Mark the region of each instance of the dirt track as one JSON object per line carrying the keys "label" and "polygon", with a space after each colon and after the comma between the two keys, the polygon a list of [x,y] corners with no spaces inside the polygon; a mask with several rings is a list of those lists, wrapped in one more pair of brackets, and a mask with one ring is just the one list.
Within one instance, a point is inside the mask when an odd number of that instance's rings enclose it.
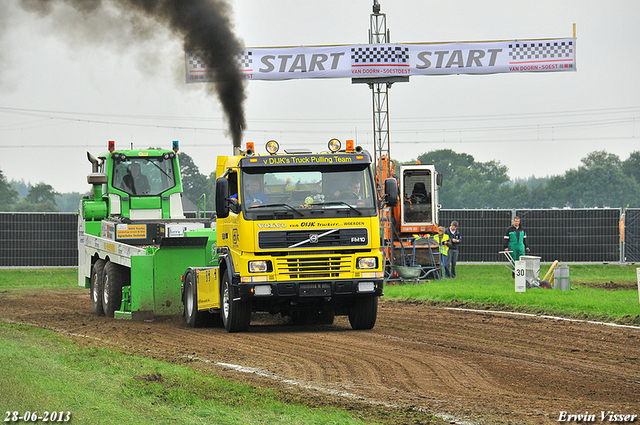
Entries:
{"label": "dirt track", "polygon": [[102,344],[173,362],[187,362],[226,377],[294,392],[301,397],[325,398],[329,401],[340,399],[420,408],[475,423],[499,423],[532,424],[557,423],[562,411],[572,414],[593,413],[600,424],[600,411],[640,415],[640,329],[495,313],[452,310],[409,303],[381,302],[377,325],[372,331],[351,331],[347,319],[339,316],[333,326],[302,327],[279,323],[262,316],[254,317],[249,333],[228,334],[222,329],[189,329],[180,317],[161,318],[148,322],[134,322],[96,317],[91,310],[88,290],[71,288],[35,294],[25,291],[0,293],[0,319],[43,326],[71,335],[81,344]]}

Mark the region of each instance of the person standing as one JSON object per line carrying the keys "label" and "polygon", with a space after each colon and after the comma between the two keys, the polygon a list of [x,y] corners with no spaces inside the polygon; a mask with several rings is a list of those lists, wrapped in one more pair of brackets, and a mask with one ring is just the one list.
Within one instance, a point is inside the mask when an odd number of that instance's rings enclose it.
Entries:
{"label": "person standing", "polygon": [[459,246],[461,238],[460,232],[458,229],[458,221],[452,221],[449,227],[445,230],[445,234],[449,236],[451,244],[449,248],[448,259],[448,264],[451,278],[456,278],[456,266],[459,254]]}
{"label": "person standing", "polygon": [[506,231],[504,237],[504,242],[503,246],[505,251],[511,251],[513,252],[512,256],[514,261],[518,261],[521,256],[530,251],[528,245],[526,232],[520,223],[520,218],[516,216],[513,220],[513,224]]}
{"label": "person standing", "polygon": [[448,263],[448,253],[450,244],[449,237],[445,232],[445,228],[442,226],[438,226],[438,234],[433,237],[436,242],[438,243],[439,247],[441,266],[443,270],[443,276],[445,279],[451,277],[449,268]]}

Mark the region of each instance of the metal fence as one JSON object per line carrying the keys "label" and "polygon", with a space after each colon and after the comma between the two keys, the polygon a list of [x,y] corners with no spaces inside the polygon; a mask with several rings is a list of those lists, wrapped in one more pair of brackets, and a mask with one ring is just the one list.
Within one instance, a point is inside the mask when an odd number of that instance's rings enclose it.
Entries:
{"label": "metal fence", "polygon": [[[501,262],[505,260],[499,253],[503,245],[503,237],[514,216],[519,216],[527,233],[532,255],[541,256],[543,263],[558,260],[562,262],[598,263],[617,262],[640,262],[640,209],[626,209],[624,215],[620,209],[533,209],[529,210],[440,210],[440,222],[447,227],[453,219],[458,221],[462,237],[459,262]],[[0,213],[0,267],[49,267],[53,266],[70,267],[77,266],[77,213]]]}
{"label": "metal fence", "polygon": [[36,266],[40,267],[53,266],[77,266],[77,237],[78,213],[0,213],[0,267]]}
{"label": "metal fence", "polygon": [[640,262],[640,209],[627,209],[624,214],[623,242],[624,262]]}
{"label": "metal fence", "polygon": [[[448,226],[452,220],[458,221],[463,243],[460,247],[460,262],[493,262],[505,260],[499,253],[503,246],[504,234],[515,216],[520,217],[522,226],[526,232],[531,255],[540,256],[543,262],[551,262],[555,260],[566,263],[573,262],[586,263],[591,262],[600,263],[624,261],[620,235],[621,209],[528,209],[526,210],[442,210],[440,214],[440,222]],[[636,214],[636,219],[629,231],[638,235],[635,241],[626,243],[627,249],[638,250],[640,242],[640,214]],[[640,211],[640,210],[626,210],[627,214]],[[638,260],[627,258],[627,261],[634,262]]]}

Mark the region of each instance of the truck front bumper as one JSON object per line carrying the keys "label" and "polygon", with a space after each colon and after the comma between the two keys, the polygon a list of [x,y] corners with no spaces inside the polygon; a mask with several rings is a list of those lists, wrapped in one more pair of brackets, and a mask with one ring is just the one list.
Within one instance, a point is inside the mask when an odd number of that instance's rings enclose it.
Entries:
{"label": "truck front bumper", "polygon": [[319,297],[352,297],[369,296],[374,295],[379,296],[383,295],[383,279],[360,278],[358,279],[324,280],[302,281],[270,282],[252,282],[233,284],[235,291],[234,298],[239,298],[240,300],[275,299],[289,299]]}

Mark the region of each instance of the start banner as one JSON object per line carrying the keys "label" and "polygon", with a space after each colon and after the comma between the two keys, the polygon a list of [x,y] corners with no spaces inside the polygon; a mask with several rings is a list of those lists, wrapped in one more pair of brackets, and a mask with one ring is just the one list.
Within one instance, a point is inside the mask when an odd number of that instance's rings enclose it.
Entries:
{"label": "start banner", "polygon": [[[366,78],[423,75],[512,73],[562,71],[575,71],[576,38],[534,40],[448,43],[352,45],[296,47],[247,48],[237,56],[238,66],[248,80],[280,80],[310,78]],[[186,83],[215,81],[215,76],[206,66],[206,51],[186,52]]]}

